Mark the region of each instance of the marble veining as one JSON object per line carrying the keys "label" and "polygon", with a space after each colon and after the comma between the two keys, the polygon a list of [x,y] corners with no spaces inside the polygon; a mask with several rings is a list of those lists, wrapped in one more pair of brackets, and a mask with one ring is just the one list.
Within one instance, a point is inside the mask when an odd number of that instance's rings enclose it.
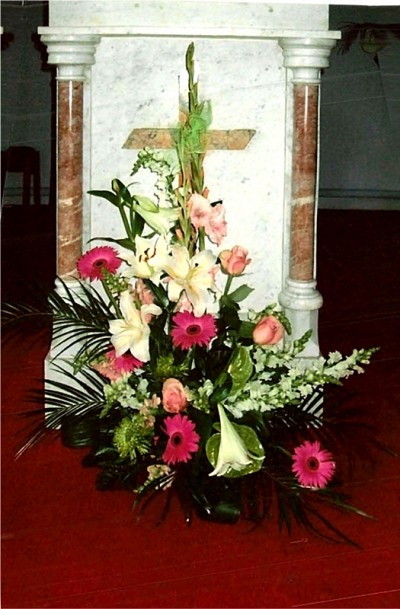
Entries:
{"label": "marble veining", "polygon": [[83,146],[82,135],[83,99],[83,82],[61,81],[58,84],[58,179],[57,190],[58,194],[57,223],[58,227],[57,236],[57,275],[63,277],[74,274],[77,258],[82,254],[82,154]]}
{"label": "marble veining", "polygon": [[291,279],[306,281],[314,279],[314,240],[316,181],[317,168],[318,100],[318,85],[296,84],[294,88],[294,132],[293,155],[292,188],[290,275]]}

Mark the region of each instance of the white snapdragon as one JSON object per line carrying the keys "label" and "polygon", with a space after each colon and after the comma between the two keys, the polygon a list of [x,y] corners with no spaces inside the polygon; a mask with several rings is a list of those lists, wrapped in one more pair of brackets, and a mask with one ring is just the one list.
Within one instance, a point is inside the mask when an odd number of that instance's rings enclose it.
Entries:
{"label": "white snapdragon", "polygon": [[212,394],[214,390],[214,385],[210,379],[206,379],[202,385],[195,389],[191,390],[192,403],[193,407],[199,410],[202,410],[206,412],[210,411],[209,399]]}
{"label": "white snapdragon", "polygon": [[122,376],[122,377],[104,386],[104,393],[107,407],[111,407],[114,403],[118,403],[125,407],[131,407],[134,401],[135,397],[135,389],[129,385],[127,376]]}

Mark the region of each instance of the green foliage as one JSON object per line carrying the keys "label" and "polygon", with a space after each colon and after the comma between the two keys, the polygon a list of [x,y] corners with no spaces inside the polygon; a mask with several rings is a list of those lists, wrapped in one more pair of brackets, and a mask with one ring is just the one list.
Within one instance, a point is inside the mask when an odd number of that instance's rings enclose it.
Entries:
{"label": "green foliage", "polygon": [[239,345],[233,353],[231,362],[228,368],[228,372],[232,380],[232,384],[230,392],[230,395],[233,395],[245,387],[253,372],[253,364],[248,349]]}
{"label": "green foliage", "polygon": [[107,302],[93,287],[89,287],[80,281],[81,296],[77,297],[70,289],[67,283],[60,280],[65,295],[60,295],[55,289],[49,296],[49,304],[53,319],[53,338],[57,345],[56,352],[58,357],[66,351],[76,347],[76,353],[75,357],[77,362],[83,357],[88,361],[94,359],[105,352],[109,346],[110,339],[109,330],[109,321],[114,317]]}
{"label": "green foliage", "polygon": [[153,435],[152,429],[148,425],[146,419],[142,415],[138,414],[130,417],[124,417],[115,429],[113,442],[119,454],[122,459],[129,457],[132,461],[136,458],[138,453],[144,455],[150,451]]}

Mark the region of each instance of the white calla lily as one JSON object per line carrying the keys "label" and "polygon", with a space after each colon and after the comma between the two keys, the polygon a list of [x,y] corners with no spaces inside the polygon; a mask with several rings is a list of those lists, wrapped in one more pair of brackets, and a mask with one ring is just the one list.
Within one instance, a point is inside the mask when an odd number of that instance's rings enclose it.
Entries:
{"label": "white calla lily", "polygon": [[128,351],[135,357],[142,362],[146,362],[150,360],[149,343],[150,329],[145,320],[147,315],[158,315],[162,312],[161,308],[154,304],[141,305],[140,309],[136,308],[131,295],[129,291],[125,291],[121,294],[120,301],[120,307],[123,319],[110,320],[109,329],[112,335],[111,342],[115,349],[117,358]]}
{"label": "white calla lily", "polygon": [[228,418],[223,407],[218,404],[218,409],[221,427],[221,435],[217,461],[216,466],[209,476],[222,476],[230,473],[231,470],[241,471],[244,468],[252,463],[255,457],[251,455],[238,433]]}
{"label": "white calla lily", "polygon": [[178,302],[182,292],[184,290],[188,299],[193,307],[193,311],[196,316],[200,316],[204,314],[206,310],[209,298],[209,290],[215,291],[217,290],[212,272],[214,268],[216,260],[214,254],[210,251],[204,250],[191,257],[186,247],[179,245],[175,245],[172,250],[171,254],[164,265],[163,270],[169,275],[168,288],[168,295],[171,301]]}

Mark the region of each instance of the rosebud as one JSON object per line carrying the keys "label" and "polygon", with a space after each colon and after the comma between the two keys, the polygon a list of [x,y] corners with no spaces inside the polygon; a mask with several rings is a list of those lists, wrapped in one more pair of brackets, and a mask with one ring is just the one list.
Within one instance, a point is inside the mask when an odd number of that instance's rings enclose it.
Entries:
{"label": "rosebud", "polygon": [[255,343],[263,346],[266,345],[270,345],[278,343],[282,338],[284,334],[284,328],[280,321],[276,317],[272,316],[265,316],[258,322],[253,331],[253,339]]}
{"label": "rosebud", "polygon": [[246,267],[251,261],[248,257],[248,251],[240,246],[236,245],[230,250],[224,250],[219,254],[219,258],[221,262],[222,270],[226,273],[230,275],[237,276],[241,275],[244,271]]}

